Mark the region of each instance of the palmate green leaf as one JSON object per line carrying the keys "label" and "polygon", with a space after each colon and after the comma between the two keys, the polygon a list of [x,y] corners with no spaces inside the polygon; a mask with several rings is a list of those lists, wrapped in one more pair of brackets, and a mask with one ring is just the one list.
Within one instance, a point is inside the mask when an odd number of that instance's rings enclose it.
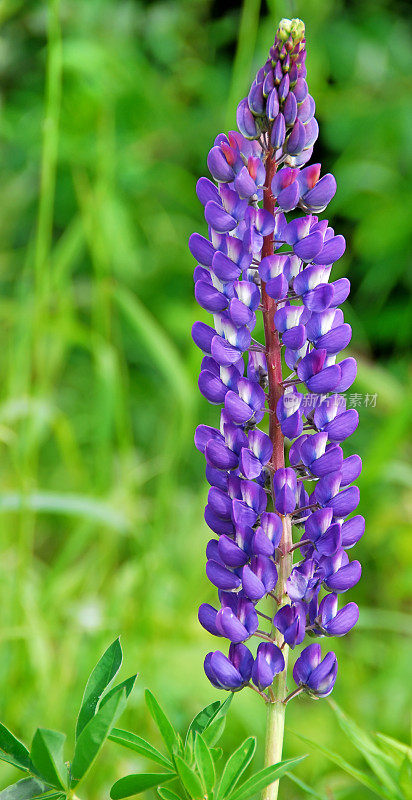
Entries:
{"label": "palmate green leaf", "polygon": [[110,791],[110,797],[114,800],[118,800],[138,794],[148,789],[155,787],[164,782],[175,778],[175,773],[148,773],[144,774],[132,774],[119,779],[112,787]]}
{"label": "palmate green leaf", "polygon": [[226,717],[215,717],[203,732],[203,737],[205,741],[209,747],[213,747],[220,739],[224,731],[226,723]]}
{"label": "palmate green leaf", "polygon": [[215,701],[204,708],[195,716],[188,728],[186,739],[186,741],[191,731],[194,733],[198,732],[203,733],[212,723],[214,721],[225,717],[228,711],[233,698],[233,693],[230,693],[228,697],[223,702],[219,701]]}
{"label": "palmate green leaf", "polygon": [[337,717],[339,725],[359,752],[361,753],[380,782],[394,798],[402,798],[402,794],[399,789],[397,783],[388,771],[387,766],[392,767],[392,776],[393,772],[394,762],[392,758],[382,751],[367,732],[363,730],[351,719],[343,712],[334,700],[329,700],[329,704],[334,711]]}
{"label": "palmate green leaf", "polygon": [[202,785],[200,780],[191,767],[178,755],[175,755],[175,761],[176,767],[182,784],[189,794],[191,800],[202,800],[204,793]]}
{"label": "palmate green leaf", "polygon": [[154,696],[149,690],[145,690],[145,698],[149,711],[159,730],[170,754],[173,755],[175,748],[179,746],[179,739],[172,724]]}
{"label": "palmate green leaf", "polygon": [[55,787],[62,788],[68,788],[68,773],[63,754],[66,737],[63,733],[47,729],[38,728],[34,735],[31,748],[30,757],[37,773],[49,784]]}
{"label": "palmate green leaf", "polygon": [[55,790],[52,790],[42,782],[32,777],[27,777],[9,786],[0,792],[0,800],[34,800],[39,797],[45,798],[47,796],[59,797],[62,793],[56,793]]}
{"label": "palmate green leaf", "polygon": [[124,747],[140,754],[168,769],[173,769],[172,762],[161,753],[152,745],[142,738],[133,733],[123,730],[117,728],[113,728],[108,738],[110,740]]}
{"label": "palmate green leaf", "polygon": [[321,745],[294,731],[292,732],[302,741],[316,749],[320,752],[327,758],[360,783],[367,787],[378,796],[387,800],[392,800],[391,794],[382,786],[377,783],[371,776],[352,765],[336,752],[330,750],[322,745]]}
{"label": "palmate green leaf", "polygon": [[183,800],[181,796],[176,793],[172,790],[167,788],[168,787],[158,787],[157,791],[159,796],[163,800]]}
{"label": "palmate green leaf", "polygon": [[82,779],[93,763],[105,741],[126,705],[126,693],[124,688],[122,691],[111,697],[107,702],[90,720],[82,731],[76,743],[73,761],[71,770],[72,776],[72,785],[76,784]]}
{"label": "palmate green leaf", "polygon": [[130,694],[134,687],[135,682],[137,677],[137,673],[129,678],[123,681],[110,689],[100,700],[99,704],[99,708],[102,708],[107,701],[115,694],[125,689],[126,695],[126,700]]}
{"label": "palmate green leaf", "polygon": [[230,800],[247,800],[259,793],[267,786],[279,779],[294,766],[302,761],[307,756],[300,757],[279,762],[278,764],[267,767],[256,773],[247,780],[237,789],[226,797],[230,797]]}
{"label": "palmate green leaf", "polygon": [[197,733],[195,738],[194,753],[196,762],[206,793],[211,793],[214,786],[216,777],[214,763],[212,755],[208,746],[200,733]]}
{"label": "palmate green leaf", "polygon": [[188,728],[185,741],[185,745],[188,740],[190,733],[202,733],[216,715],[221,706],[221,702],[218,699],[201,710],[193,719]]}
{"label": "palmate green leaf", "polygon": [[84,693],[76,725],[76,739],[78,738],[89,721],[93,717],[100,698],[104,691],[113,679],[120,668],[122,661],[122,652],[119,637],[106,650],[93,670],[87,682]]}
{"label": "palmate green leaf", "polygon": [[216,796],[216,800],[221,800],[230,795],[240,779],[243,773],[251,762],[256,749],[256,739],[253,737],[249,737],[235,750],[226,763],[223,772]]}
{"label": "palmate green leaf", "polygon": [[9,763],[25,771],[29,770],[30,766],[30,757],[29,752],[23,743],[14,736],[4,725],[0,723],[0,759]]}

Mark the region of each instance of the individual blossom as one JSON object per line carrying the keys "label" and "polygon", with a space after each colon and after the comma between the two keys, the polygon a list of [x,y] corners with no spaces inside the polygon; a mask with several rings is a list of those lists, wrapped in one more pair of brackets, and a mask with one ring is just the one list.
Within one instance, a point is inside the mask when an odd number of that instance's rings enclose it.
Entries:
{"label": "individual blossom", "polygon": [[338,666],[335,653],[329,651],[322,661],[321,646],[317,643],[313,643],[305,648],[295,663],[293,670],[293,678],[298,687],[309,694],[313,698],[317,699],[328,696],[332,691],[336,678]]}

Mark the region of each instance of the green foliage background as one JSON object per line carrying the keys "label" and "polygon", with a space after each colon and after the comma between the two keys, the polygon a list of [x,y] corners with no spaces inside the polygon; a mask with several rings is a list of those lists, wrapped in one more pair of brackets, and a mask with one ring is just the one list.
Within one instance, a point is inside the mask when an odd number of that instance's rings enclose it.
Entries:
{"label": "green foliage background", "polygon": [[[200,420],[215,424],[217,413],[199,397],[196,384],[200,357],[190,338],[190,326],[200,313],[194,304],[188,235],[205,227],[194,188],[215,133],[234,126],[234,110],[271,44],[278,19],[293,14],[306,20],[311,94],[315,95],[321,132],[314,156],[338,177],[338,194],[329,208],[334,227],[347,236],[348,248],[333,277],[348,274],[354,287],[344,313],[353,328],[352,351],[359,359],[359,376],[352,392],[378,394],[376,408],[360,407],[360,425],[349,446],[363,457],[361,513],[367,517],[367,531],[356,552],[364,567],[363,580],[350,594],[362,609],[357,632],[335,643],[341,665],[334,697],[364,726],[406,739],[408,723],[408,678],[411,656],[407,611],[412,471],[408,457],[411,378],[408,359],[411,334],[411,273],[408,269],[410,162],[410,45],[403,3],[301,0],[297,2],[245,0],[244,5],[207,0],[169,0],[147,3],[129,0],[61,0],[59,32],[56,1],[1,0],[0,5],[0,199],[0,311],[2,347],[0,353],[0,719],[28,741],[37,724],[62,728],[72,717],[89,670],[108,643],[120,632],[126,657],[125,675],[137,669],[141,674],[124,723],[140,734],[156,736],[142,703],[143,688],[149,684],[180,726],[216,695],[203,676],[202,660],[213,643],[196,621],[197,603],[215,595],[204,574],[204,549],[208,536],[202,513],[207,490],[202,459],[192,445],[193,428]],[[345,754],[347,749],[328,704],[299,699],[288,707],[287,757],[303,752],[294,729]],[[258,698],[245,691],[233,701],[226,741],[233,747],[247,734],[257,734],[263,750],[264,710]],[[306,760],[296,774],[335,797],[370,797],[319,756]],[[113,780],[140,765],[108,744],[105,758],[89,778],[88,799],[102,798]],[[300,798],[298,788],[283,780],[283,798]],[[0,766],[0,786],[14,778],[11,768]]]}

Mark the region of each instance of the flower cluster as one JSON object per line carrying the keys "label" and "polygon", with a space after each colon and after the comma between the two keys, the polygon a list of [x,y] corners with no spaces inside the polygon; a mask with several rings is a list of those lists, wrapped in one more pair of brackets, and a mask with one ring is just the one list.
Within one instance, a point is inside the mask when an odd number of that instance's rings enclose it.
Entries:
{"label": "flower cluster", "polygon": [[[362,571],[358,560],[350,562],[347,552],[362,536],[365,522],[360,515],[350,516],[359,503],[359,490],[353,483],[362,471],[359,456],[344,457],[341,444],[358,426],[358,411],[346,408],[340,394],[351,386],[357,372],[354,358],[337,359],[352,338],[339,306],[348,296],[350,285],[346,278],[330,281],[332,267],[345,251],[345,239],[318,217],[336,193],[336,181],[330,173],[321,177],[321,164],[307,165],[318,133],[314,104],[306,83],[304,26],[300,20],[282,20],[266,63],[258,72],[247,97],[239,104],[237,116],[238,131],[218,135],[207,158],[212,180],[202,176],[196,187],[209,229],[208,239],[194,232],[188,244],[197,265],[194,271],[195,296],[199,305],[213,315],[213,326],[196,321],[191,335],[203,354],[198,389],[210,403],[221,406],[219,429],[200,424],[195,433],[196,448],[205,455],[209,491],[204,520],[215,535],[207,544],[207,577],[218,590],[219,608],[202,603],[198,620],[212,635],[230,640],[228,657],[218,650],[207,655],[204,670],[214,686],[234,692],[251,683],[261,692],[271,686],[275,675],[285,670],[284,650],[301,644],[306,636],[342,636],[355,625],[359,611],[353,601],[338,609],[338,596],[355,585]],[[337,662],[332,651],[322,660],[319,644],[309,644],[296,661],[293,672],[297,686],[317,698],[331,693],[336,678]],[[262,345],[252,337],[260,310],[272,316],[264,324],[277,343],[279,367],[281,348],[289,374],[279,378],[267,340]],[[274,437],[256,427],[270,416],[282,437],[291,441],[288,466],[274,454]],[[269,617],[257,607],[269,594],[279,606]],[[285,530],[294,525],[301,539],[285,548]],[[245,643],[254,636],[262,638],[255,657]],[[281,579],[281,560],[289,556],[289,575]],[[291,553],[300,550],[301,560],[293,565]],[[259,629],[259,621],[270,624],[270,631]],[[286,212],[304,212],[287,220]],[[272,409],[270,397],[279,398]]]}

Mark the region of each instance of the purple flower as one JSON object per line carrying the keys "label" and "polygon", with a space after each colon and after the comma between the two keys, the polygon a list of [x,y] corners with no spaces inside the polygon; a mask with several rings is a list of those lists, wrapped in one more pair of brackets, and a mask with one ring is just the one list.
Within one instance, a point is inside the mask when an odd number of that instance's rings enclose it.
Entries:
{"label": "purple flower", "polygon": [[[355,586],[361,575],[361,565],[347,555],[364,533],[364,518],[353,514],[359,502],[359,490],[354,484],[362,469],[361,458],[351,453],[344,458],[341,445],[355,430],[360,419],[356,409],[347,409],[343,396],[356,378],[356,360],[339,355],[350,345],[352,333],[340,307],[351,291],[346,277],[333,279],[334,264],[344,254],[346,242],[321,215],[337,191],[333,174],[321,175],[321,164],[308,164],[319,130],[307,81],[305,31],[301,20],[284,20],[280,23],[272,48],[236,111],[238,130],[216,136],[206,159],[211,176],[199,178],[195,190],[203,208],[208,234],[192,233],[188,247],[196,262],[193,275],[195,298],[201,308],[211,314],[210,324],[200,321],[193,324],[192,339],[202,354],[198,386],[203,398],[220,409],[220,426],[198,425],[194,444],[204,456],[209,489],[204,518],[215,537],[208,542],[206,574],[220,596],[217,605],[201,604],[198,621],[211,634],[231,641],[228,657],[217,651],[206,656],[205,672],[215,687],[235,691],[252,681],[263,693],[284,668],[284,656],[272,641],[266,611],[259,617],[259,603],[271,594],[283,603],[274,616],[274,626],[284,639],[283,646],[293,648],[309,636],[343,635],[356,624],[359,609],[352,601],[338,609],[338,595]],[[309,645],[295,663],[294,676],[298,684],[315,697],[327,696],[335,683],[337,664],[332,652],[322,660],[319,645]],[[259,645],[255,659],[243,643],[256,635],[269,640]],[[264,341],[255,338],[255,329],[264,331]],[[290,440],[289,453],[285,453],[284,436]]]}
{"label": "purple flower", "polygon": [[262,691],[273,683],[275,675],[283,671],[285,667],[285,663],[283,655],[279,647],[272,643],[268,642],[261,642],[257,649],[257,654],[252,667],[252,681],[259,690]]}
{"label": "purple flower", "polygon": [[273,486],[275,498],[275,506],[277,511],[283,515],[292,513],[296,506],[296,500],[297,484],[296,475],[293,469],[289,468],[280,468],[275,473],[273,477]]}
{"label": "purple flower", "polygon": [[310,622],[313,627],[315,634],[329,636],[342,636],[349,632],[357,623],[359,616],[359,611],[358,607],[355,603],[351,602],[347,604],[338,611],[338,596],[335,592],[325,596],[318,606],[317,600],[309,606],[309,616]]}
{"label": "purple flower", "polygon": [[248,648],[242,644],[232,644],[229,649],[229,653],[228,657],[219,651],[212,652],[206,655],[204,665],[205,673],[213,685],[217,688],[232,691],[237,691],[245,686],[249,681],[251,677],[254,660],[252,655]]}
{"label": "purple flower", "polygon": [[285,605],[279,609],[274,618],[274,625],[282,634],[284,639],[291,649],[303,642],[305,636],[306,624],[306,612],[302,604],[297,603],[290,605]]}
{"label": "purple flower", "polygon": [[288,595],[294,601],[300,601],[309,602],[318,590],[322,581],[323,573],[319,568],[316,562],[311,559],[307,559],[293,569],[286,583]]}
{"label": "purple flower", "polygon": [[329,652],[322,661],[321,648],[319,644],[315,643],[305,648],[295,663],[293,670],[293,677],[298,687],[301,687],[314,698],[327,697],[332,691],[336,678],[338,665],[336,657],[333,652]]}

